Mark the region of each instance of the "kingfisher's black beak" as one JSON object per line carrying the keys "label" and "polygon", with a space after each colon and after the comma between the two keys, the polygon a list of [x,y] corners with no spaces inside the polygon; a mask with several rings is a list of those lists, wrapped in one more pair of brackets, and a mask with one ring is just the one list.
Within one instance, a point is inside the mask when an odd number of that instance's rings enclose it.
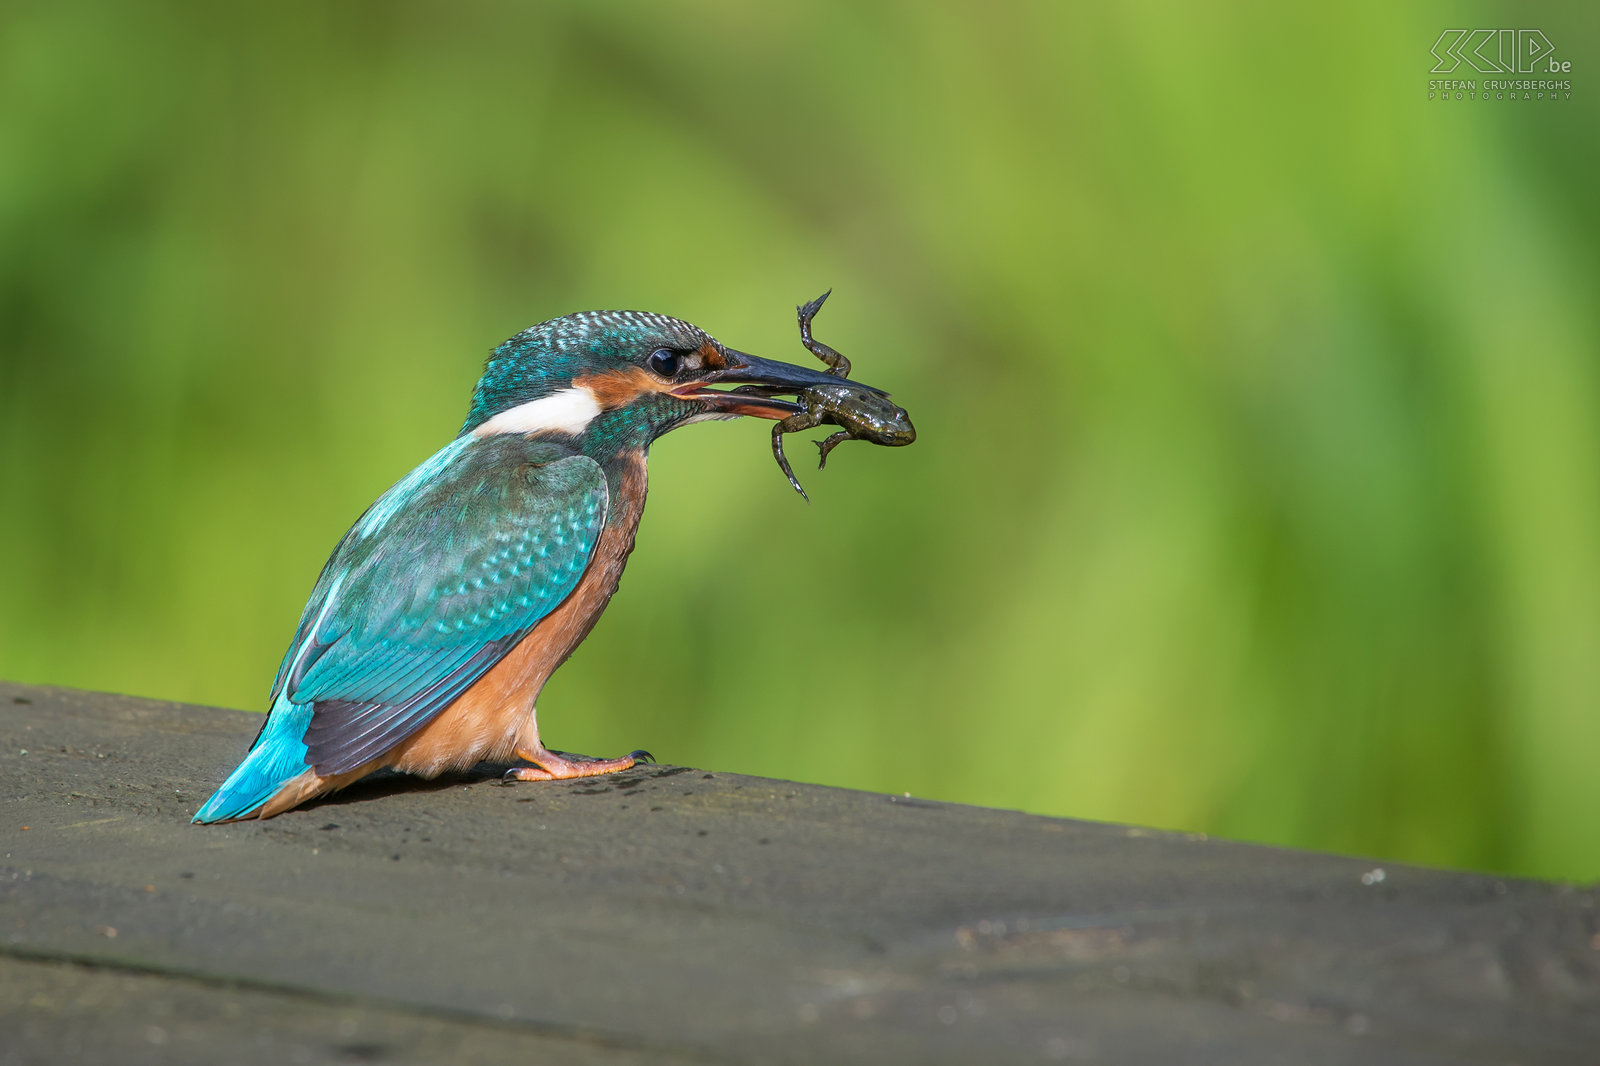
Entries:
{"label": "kingfisher's black beak", "polygon": [[[706,402],[719,411],[729,414],[781,419],[803,410],[797,404],[776,398],[781,395],[792,395],[809,388],[828,385],[837,386],[847,379],[792,364],[762,358],[731,349],[723,349],[727,367],[712,372],[689,388],[673,390],[676,395]],[[851,380],[850,385],[886,395],[882,390]],[[713,384],[739,387],[730,391],[705,387]]]}
{"label": "kingfisher's black beak", "polygon": [[[787,393],[822,385],[837,385],[847,379],[792,364],[766,359],[731,349],[724,349],[727,367],[708,376],[707,382],[758,386],[775,393]],[[851,381],[856,387],[887,395],[884,391],[859,382]]]}

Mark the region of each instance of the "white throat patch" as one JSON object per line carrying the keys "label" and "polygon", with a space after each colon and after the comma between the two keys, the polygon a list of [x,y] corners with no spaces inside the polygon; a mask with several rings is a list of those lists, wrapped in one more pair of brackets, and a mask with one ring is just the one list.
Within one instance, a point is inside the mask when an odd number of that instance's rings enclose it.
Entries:
{"label": "white throat patch", "polygon": [[594,393],[590,389],[579,386],[567,389],[549,396],[529,402],[499,413],[473,430],[473,435],[479,437],[502,434],[529,434],[543,432],[559,432],[577,435],[600,413],[601,409]]}

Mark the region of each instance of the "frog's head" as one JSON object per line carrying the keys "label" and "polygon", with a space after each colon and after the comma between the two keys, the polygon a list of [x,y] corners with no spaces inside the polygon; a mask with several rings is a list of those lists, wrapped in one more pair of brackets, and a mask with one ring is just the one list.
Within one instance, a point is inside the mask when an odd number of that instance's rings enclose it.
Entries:
{"label": "frog's head", "polygon": [[902,446],[912,444],[916,438],[916,432],[907,411],[892,402],[887,396],[875,391],[864,391],[857,394],[857,399],[846,407],[856,421],[854,436],[885,446]]}

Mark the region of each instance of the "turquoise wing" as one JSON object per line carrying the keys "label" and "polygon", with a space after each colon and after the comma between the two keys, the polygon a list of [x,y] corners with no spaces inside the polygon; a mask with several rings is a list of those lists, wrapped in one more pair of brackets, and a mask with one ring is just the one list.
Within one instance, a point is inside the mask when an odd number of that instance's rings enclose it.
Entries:
{"label": "turquoise wing", "polygon": [[324,776],[353,770],[407,739],[474,684],[576,588],[595,551],[608,512],[609,494],[603,470],[593,460],[554,443],[500,436],[456,439],[385,493],[343,538],[322,570],[272,689],[272,711],[245,760],[196,815],[196,821],[214,821],[246,815],[309,764]]}
{"label": "turquoise wing", "polygon": [[331,559],[324,595],[314,596],[278,682],[290,702],[316,708],[304,738],[310,763],[324,776],[356,768],[404,740],[462,694],[575,589],[591,559],[607,514],[608,494],[604,473],[594,461],[551,444],[510,437],[473,439],[417,485],[398,484],[357,523]]}

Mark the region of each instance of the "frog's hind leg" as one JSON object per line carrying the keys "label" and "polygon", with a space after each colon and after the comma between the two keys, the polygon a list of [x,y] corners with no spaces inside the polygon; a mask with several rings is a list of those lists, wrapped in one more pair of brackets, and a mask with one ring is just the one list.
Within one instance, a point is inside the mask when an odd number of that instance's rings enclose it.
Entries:
{"label": "frog's hind leg", "polygon": [[815,355],[829,367],[828,374],[848,379],[851,369],[851,362],[840,353],[828,346],[814,339],[811,332],[811,321],[831,293],[831,289],[814,300],[797,308],[800,331],[805,347]]}
{"label": "frog's hind leg", "polygon": [[838,445],[844,441],[850,439],[850,434],[842,430],[832,434],[823,440],[815,441],[819,449],[819,470],[824,469],[829,453]]}
{"label": "frog's hind leg", "polygon": [[809,503],[809,498],[793,472],[783,448],[782,440],[785,430],[784,425],[787,420],[775,423],[772,434],[772,442],[774,454],[780,468],[796,491]]}

